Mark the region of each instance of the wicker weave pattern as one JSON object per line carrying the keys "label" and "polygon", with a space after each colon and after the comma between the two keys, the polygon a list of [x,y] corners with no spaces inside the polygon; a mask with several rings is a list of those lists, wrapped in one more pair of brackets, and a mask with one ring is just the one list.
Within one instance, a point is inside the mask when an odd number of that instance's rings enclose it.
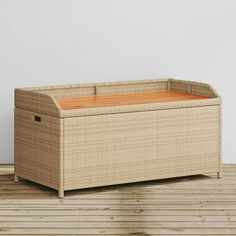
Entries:
{"label": "wicker weave pattern", "polygon": [[174,90],[179,91],[190,93],[198,95],[208,96],[208,97],[212,98],[216,96],[217,96],[216,92],[207,84],[195,82],[184,81],[180,81],[171,79],[170,82],[170,89]]}
{"label": "wicker weave pattern", "polygon": [[[86,116],[90,115],[109,114],[141,111],[146,110],[170,109],[174,108],[189,107],[206,106],[220,104],[220,98],[212,88],[207,84],[195,82],[174,80],[172,79],[166,79],[164,80],[150,80],[125,82],[102,83],[81,85],[59,86],[51,86],[35,88],[17,89],[15,91],[15,101],[16,107],[27,110],[63,118],[69,117]],[[211,97],[211,99],[198,100],[194,101],[170,102],[163,103],[145,104],[121,106],[97,108],[65,110],[62,111],[55,100],[57,98],[68,97],[78,96],[99,94],[97,95],[120,93],[139,92],[158,91],[166,89],[171,89],[184,92],[207,96]]]}
{"label": "wicker weave pattern", "polygon": [[219,162],[216,156],[219,156],[219,128],[218,124],[219,118],[219,106],[212,106],[210,107],[179,109],[121,114],[84,117],[65,119],[65,144],[64,148],[65,168],[65,189],[72,189],[104,185],[146,180],[184,175],[205,173],[219,170]]}
{"label": "wicker weave pattern", "polygon": [[104,95],[122,93],[142,92],[151,92],[156,91],[167,90],[168,88],[168,86],[167,81],[156,81],[152,82],[131,84],[122,84],[104,85],[97,85],[96,88],[96,94],[99,95]]}
{"label": "wicker weave pattern", "polygon": [[16,89],[15,92],[15,106],[20,109],[37,112],[39,113],[46,114],[54,116],[60,116],[60,109],[54,98],[49,96],[48,95],[26,90]]}
{"label": "wicker weave pattern", "polygon": [[[63,148],[63,120],[57,118],[26,111],[15,109],[15,173],[19,176],[47,186],[52,188],[59,189],[63,182],[63,178],[61,171],[63,168],[61,160],[62,160]],[[38,115],[41,117],[41,123],[36,123],[33,118]]]}
{"label": "wicker weave pattern", "polygon": [[[221,172],[221,99],[211,86],[207,84],[189,81],[182,81],[171,79],[153,80],[61,86],[51,86],[35,88],[15,89],[15,175],[50,187],[59,190],[59,196],[63,198],[64,190],[123,183],[180,176],[217,172],[220,178]],[[168,89],[210,97],[208,99],[118,106],[65,110],[61,109],[56,99],[61,98],[88,95],[99,95],[121,93],[157,91]],[[36,123],[33,116],[41,116],[41,123]]]}
{"label": "wicker weave pattern", "polygon": [[[53,97],[56,98],[72,97],[81,96],[95,95],[96,91],[96,86],[80,86],[76,87],[72,87],[68,88],[66,87],[62,89],[47,89],[43,90],[43,94],[45,94]],[[37,90],[36,91],[37,93]]]}

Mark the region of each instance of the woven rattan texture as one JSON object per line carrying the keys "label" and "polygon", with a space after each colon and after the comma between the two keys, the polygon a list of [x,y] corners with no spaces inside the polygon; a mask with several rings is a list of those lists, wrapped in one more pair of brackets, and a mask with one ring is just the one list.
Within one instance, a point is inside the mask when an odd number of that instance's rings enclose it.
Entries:
{"label": "woven rattan texture", "polygon": [[[148,180],[215,172],[221,177],[221,99],[212,87],[207,84],[189,81],[182,81],[171,79],[163,80],[152,80],[89,84],[83,85],[53,86],[19,89],[15,89],[15,168],[16,180],[21,177],[50,187],[59,190],[59,196],[63,197],[65,190]],[[99,95],[142,92],[162,91],[160,90],[172,90],[209,97],[199,100],[180,101],[90,108],[66,110],[61,109],[57,102],[58,98],[92,95]],[[35,120],[35,116],[41,117]]]}
{"label": "woven rattan texture", "polygon": [[21,110],[19,109],[15,109],[15,174],[21,177],[53,188],[58,189],[63,182],[62,170],[63,170],[62,162],[63,146],[63,120],[57,118],[44,115],[40,115],[41,119],[40,123],[34,121],[35,113]]}
{"label": "woven rattan texture", "polygon": [[219,170],[219,163],[218,159],[219,153],[219,106],[210,106],[212,107],[193,108],[143,112],[123,114],[107,115],[84,117],[65,119],[64,135],[65,189],[72,189],[146,180],[211,172]]}
{"label": "woven rattan texture", "polygon": [[[170,79],[163,80],[150,80],[126,82],[100,83],[94,84],[78,85],[56,86],[51,86],[34,88],[16,89],[15,94],[15,104],[17,108],[19,108],[44,114],[60,117],[72,117],[94,115],[103,114],[120,113],[140,111],[148,110],[167,109],[186,107],[205,106],[220,104],[220,99],[216,92],[207,84],[189,81],[182,81]],[[100,109],[95,108],[66,110],[61,109],[56,101],[56,99],[60,98],[80,96],[113,94],[117,93],[148,92],[166,90],[166,89],[170,89],[182,92],[186,92],[191,94],[201,95],[209,97],[210,99],[191,101],[171,102],[150,104],[130,105],[99,108]]]}

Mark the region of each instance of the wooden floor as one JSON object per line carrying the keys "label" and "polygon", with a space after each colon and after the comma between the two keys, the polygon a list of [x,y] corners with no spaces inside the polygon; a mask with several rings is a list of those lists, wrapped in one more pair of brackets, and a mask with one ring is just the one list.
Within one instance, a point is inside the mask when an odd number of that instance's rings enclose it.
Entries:
{"label": "wooden floor", "polygon": [[57,198],[57,192],[33,183],[26,181],[22,181],[19,183],[13,183],[13,170],[11,166],[0,167],[0,235],[114,235],[138,236],[157,235],[236,235],[236,165],[224,165],[223,170],[223,179],[216,179],[216,175],[208,176],[197,176],[185,178],[179,178],[131,184],[68,192],[63,200]]}

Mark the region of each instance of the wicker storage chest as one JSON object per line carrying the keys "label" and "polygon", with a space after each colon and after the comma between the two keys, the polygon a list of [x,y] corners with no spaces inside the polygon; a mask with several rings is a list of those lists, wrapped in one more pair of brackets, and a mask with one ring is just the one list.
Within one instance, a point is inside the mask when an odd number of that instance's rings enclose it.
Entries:
{"label": "wicker storage chest", "polygon": [[15,180],[18,181],[20,177],[58,190],[60,198],[64,196],[64,191],[68,190],[124,183],[216,172],[221,177],[221,99],[209,84],[169,79],[163,80],[153,80],[61,86],[15,89]]}

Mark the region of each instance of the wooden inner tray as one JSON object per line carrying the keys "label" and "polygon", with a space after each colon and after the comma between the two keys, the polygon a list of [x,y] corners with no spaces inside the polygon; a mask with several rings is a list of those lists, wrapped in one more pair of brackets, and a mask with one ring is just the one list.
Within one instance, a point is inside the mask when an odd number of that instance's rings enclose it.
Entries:
{"label": "wooden inner tray", "polygon": [[155,103],[165,102],[182,101],[188,100],[205,99],[209,97],[203,96],[190,94],[174,91],[168,90],[166,91],[135,93],[116,94],[112,95],[100,95],[84,96],[69,98],[64,98],[56,99],[62,109],[66,110],[75,109],[93,108],[113,106],[130,105],[138,104]]}

